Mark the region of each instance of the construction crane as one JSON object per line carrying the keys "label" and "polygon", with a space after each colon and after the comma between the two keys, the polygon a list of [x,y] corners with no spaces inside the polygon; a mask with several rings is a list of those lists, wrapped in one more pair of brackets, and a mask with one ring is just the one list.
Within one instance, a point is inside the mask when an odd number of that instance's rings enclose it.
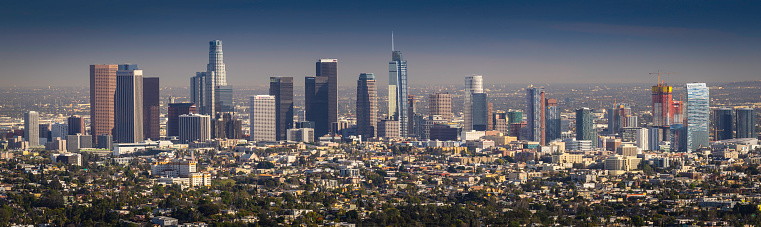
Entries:
{"label": "construction crane", "polygon": [[670,74],[681,74],[678,72],[662,72],[659,70],[655,71],[657,72],[652,72],[648,74],[653,75],[657,75],[658,79],[658,85],[662,85],[664,83],[660,80],[660,76],[663,74],[663,75]]}

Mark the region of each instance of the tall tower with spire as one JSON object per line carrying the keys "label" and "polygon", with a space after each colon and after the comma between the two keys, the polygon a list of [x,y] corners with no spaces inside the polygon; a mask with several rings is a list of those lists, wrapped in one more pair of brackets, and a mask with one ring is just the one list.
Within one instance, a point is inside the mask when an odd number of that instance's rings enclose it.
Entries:
{"label": "tall tower with spire", "polygon": [[409,120],[408,115],[407,102],[406,97],[408,96],[407,75],[407,62],[403,60],[401,51],[395,51],[394,46],[393,31],[392,34],[392,59],[389,63],[389,86],[388,105],[389,109],[388,116],[393,120],[399,121],[400,137],[404,138],[409,136],[408,129]]}

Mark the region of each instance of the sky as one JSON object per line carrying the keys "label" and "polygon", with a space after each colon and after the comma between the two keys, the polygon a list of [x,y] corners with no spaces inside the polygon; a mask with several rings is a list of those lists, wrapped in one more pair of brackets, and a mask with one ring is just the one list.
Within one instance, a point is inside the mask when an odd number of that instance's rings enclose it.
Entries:
{"label": "sky", "polygon": [[658,70],[679,73],[666,75],[663,79],[671,83],[761,80],[761,15],[761,3],[756,1],[499,1],[432,0],[416,1],[356,1],[352,0],[308,1],[269,0],[197,1],[193,0],[135,1],[57,1],[37,0],[33,1],[0,1],[0,43],[0,87],[17,86],[89,86],[89,64],[137,63],[146,76],[159,76],[163,86],[187,86],[195,72],[205,71],[208,60],[208,41],[222,39],[228,84],[245,86],[266,85],[270,76],[293,76],[299,87],[304,76],[314,76],[314,62],[320,58],[339,58],[339,85],[354,85],[360,73],[374,73],[381,85],[388,82],[387,70],[391,55],[391,34],[393,30],[396,47],[408,62],[409,84],[463,84],[465,75],[482,74],[486,84],[543,84],[656,83],[656,77],[647,74]]}

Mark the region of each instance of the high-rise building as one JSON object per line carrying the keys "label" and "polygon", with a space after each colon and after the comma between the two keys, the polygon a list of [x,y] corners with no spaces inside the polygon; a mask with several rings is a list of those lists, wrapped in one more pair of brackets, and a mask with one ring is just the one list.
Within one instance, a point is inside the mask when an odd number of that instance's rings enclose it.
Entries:
{"label": "high-rise building", "polygon": [[69,130],[68,128],[68,124],[62,123],[55,123],[51,125],[51,139],[52,139],[57,137],[63,139],[61,140],[65,140],[67,135],[68,135]]}
{"label": "high-rise building", "polygon": [[337,93],[337,59],[321,59],[316,62],[316,77],[305,77],[305,108],[307,117],[307,121],[315,122],[315,134],[318,137],[330,133],[332,123],[338,122]]}
{"label": "high-rise building", "polygon": [[446,124],[433,124],[429,129],[429,136],[430,140],[449,141],[458,141],[459,129]]}
{"label": "high-rise building", "polygon": [[526,89],[526,108],[528,133],[525,138],[532,141],[540,142],[541,146],[545,144],[545,110],[544,103],[545,97],[544,88],[537,88],[532,86]]}
{"label": "high-rise building", "polygon": [[118,69],[118,65],[90,65],[90,115],[91,135],[95,135],[93,139],[97,140],[97,135],[112,135],[114,127],[114,120],[115,114],[114,99],[116,92],[116,76]]}
{"label": "high-rise building", "polygon": [[297,142],[303,142],[307,143],[314,142],[314,130],[311,128],[296,128],[292,129],[288,129],[288,135],[287,139],[288,141]]}
{"label": "high-rise building", "polygon": [[647,150],[651,150],[649,134],[649,130],[645,128],[637,128],[636,130],[635,141],[637,147],[644,151]]}
{"label": "high-rise building", "polygon": [[482,131],[486,131],[488,128],[488,120],[489,116],[488,107],[488,98],[486,93],[473,93],[471,96],[471,114],[472,130]]}
{"label": "high-rise building", "polygon": [[179,136],[179,116],[187,114],[196,114],[197,112],[196,108],[196,104],[192,103],[170,103],[168,108],[167,121],[167,125],[166,129],[167,133],[167,137],[175,136]]}
{"label": "high-rise building", "polygon": [[377,90],[375,76],[371,73],[361,73],[357,82],[357,98],[356,105],[357,127],[357,134],[361,136],[364,141],[370,138],[374,138],[377,134],[377,124],[378,120],[377,111]]}
{"label": "high-rise building", "polygon": [[389,85],[388,106],[389,108],[388,115],[391,119],[399,122],[399,130],[400,128],[399,136],[403,138],[410,136],[408,132],[408,126],[410,119],[408,113],[407,102],[406,98],[408,95],[407,72],[407,62],[403,59],[401,51],[393,50],[393,37],[392,40],[392,59],[389,63]]}
{"label": "high-rise building", "polygon": [[493,106],[494,108],[493,103],[489,102],[488,104],[487,113],[487,130],[489,131],[491,131],[495,130],[494,125],[494,120],[493,115],[494,111]]}
{"label": "high-rise building", "polygon": [[[93,136],[89,135],[75,134],[77,135],[68,135],[66,139],[66,150],[70,152],[76,152],[80,150],[82,148],[92,148],[93,146]],[[109,140],[107,139],[102,138],[98,141],[105,142],[104,140]],[[102,135],[110,137],[112,135]]]}
{"label": "high-rise building", "polygon": [[387,139],[395,139],[400,137],[399,132],[399,122],[394,120],[384,119],[386,120],[381,120],[377,125],[378,129],[377,130],[377,137],[379,137]]}
{"label": "high-rise building", "polygon": [[218,40],[213,40],[209,42],[209,61],[206,72],[197,72],[195,77],[191,77],[191,83],[190,90],[191,102],[197,104],[198,112],[206,115],[213,116],[218,112],[234,112],[234,107],[232,102],[233,90],[232,86],[227,84],[226,79],[226,71],[223,59],[222,41]]}
{"label": "high-rise building", "polygon": [[227,86],[226,77],[226,72],[225,65],[223,59],[222,40],[213,40],[209,42],[209,62],[207,65],[207,72],[215,72],[215,76],[214,81],[215,81],[215,85],[220,86]]}
{"label": "high-rise building", "polygon": [[[83,136],[79,137],[84,139],[81,140],[87,140],[89,137],[90,141],[90,147],[95,146],[102,149],[109,150],[113,150],[113,139],[112,135],[99,135],[97,140],[97,144],[93,144],[92,141],[93,136]],[[88,143],[84,143],[82,144],[86,144]]]}
{"label": "high-rise building", "polygon": [[133,143],[143,141],[143,129],[144,123],[143,114],[143,72],[137,68],[137,65],[126,64],[118,66],[117,77],[117,86],[115,98],[115,140],[120,143]]}
{"label": "high-rise building", "polygon": [[143,77],[143,126],[144,138],[154,140],[160,140],[160,94],[159,77]]}
{"label": "high-rise building", "polygon": [[67,131],[68,129],[67,135],[73,135],[80,134],[84,135],[86,134],[84,117],[83,119],[81,116],[75,115],[73,115],[67,118]]}
{"label": "high-rise building", "polygon": [[733,113],[732,109],[728,108],[719,108],[714,110],[714,118],[713,123],[715,140],[721,140],[732,139],[734,130],[733,129],[733,124],[735,123],[733,117]]}
{"label": "high-rise building", "polygon": [[672,94],[672,87],[666,84],[659,80],[657,85],[652,86],[652,103],[653,127],[667,127],[674,123],[680,123],[678,122],[674,122],[672,118],[674,113],[671,111],[673,107]]}
{"label": "high-rise building", "polygon": [[629,118],[631,114],[631,108],[629,104],[623,103],[615,103],[608,113],[608,133],[613,134],[620,134],[625,127],[636,127],[636,125],[632,126],[631,124],[636,124],[636,122],[628,122]]}
{"label": "high-rise building", "polygon": [[507,117],[507,113],[503,111],[498,111],[492,114],[493,129],[496,131],[502,132],[503,134],[508,135],[509,133],[509,125]]}
{"label": "high-rise building", "polygon": [[737,116],[736,118],[737,138],[759,138],[755,128],[756,124],[756,119],[755,110],[751,108],[737,108],[736,111]]}
{"label": "high-rise building", "polygon": [[523,120],[523,112],[519,111],[509,111],[508,113],[507,111],[507,116],[508,124],[519,123],[521,123]]}
{"label": "high-rise building", "polygon": [[242,124],[241,120],[235,118],[234,113],[230,112],[220,112],[216,114],[216,118],[211,121],[212,138],[227,139],[239,139],[243,138],[242,128]]}
{"label": "high-rise building", "polygon": [[413,137],[417,136],[417,132],[415,130],[415,124],[414,117],[417,111],[416,110],[416,103],[414,95],[407,95],[406,103],[407,113],[407,137]]}
{"label": "high-rise building", "polygon": [[594,126],[593,115],[592,110],[588,108],[583,108],[576,110],[576,140],[591,140],[596,148],[598,139],[596,130]]}
{"label": "high-rise building", "polygon": [[[213,76],[214,96],[213,100],[214,110],[218,112],[234,112],[234,107],[232,102],[233,92],[233,87],[226,82],[226,71],[223,59],[222,40],[213,40],[209,42],[209,62],[207,65],[207,74],[213,72]],[[210,117],[217,112],[209,113]]]}
{"label": "high-rise building", "polygon": [[197,72],[195,77],[191,78],[190,92],[191,94],[191,102],[196,104],[199,113],[212,116],[215,112],[215,103],[214,98],[215,92],[214,79],[214,72]]}
{"label": "high-rise building", "polygon": [[452,121],[452,106],[451,95],[448,93],[441,93],[437,92],[429,95],[429,115],[431,116],[435,115],[439,115],[447,121]]}
{"label": "high-rise building", "polygon": [[663,132],[662,128],[658,127],[651,127],[653,128],[648,128],[648,141],[649,149],[646,150],[656,151],[660,151],[660,144],[659,144],[662,140],[663,135],[661,135]]}
{"label": "high-rise building", "polygon": [[179,139],[181,143],[188,143],[196,141],[206,141],[211,139],[211,127],[210,116],[206,115],[194,114],[186,114],[179,116]]}
{"label": "high-rise building", "polygon": [[690,151],[694,151],[702,147],[709,147],[709,133],[708,129],[709,119],[709,89],[705,83],[686,83],[687,101],[687,149]]}
{"label": "high-rise building", "polygon": [[688,145],[688,139],[687,132],[688,134],[687,128],[685,128],[683,124],[674,124],[669,127],[668,133],[669,135],[669,141],[671,146],[670,150],[677,152],[687,152],[689,148]]}
{"label": "high-rise building", "polygon": [[275,97],[268,95],[259,95],[250,97],[250,107],[251,111],[250,116],[250,139],[254,141],[276,141],[276,116]]}
{"label": "high-rise building", "polygon": [[51,136],[51,124],[39,124],[38,130],[39,138],[40,139],[38,142],[39,145],[43,145],[48,142],[52,140],[50,136]]}
{"label": "high-rise building", "polygon": [[464,120],[463,131],[469,131],[473,130],[473,118],[472,114],[473,106],[473,94],[483,93],[483,79],[481,75],[473,75],[465,77],[464,100],[463,110],[464,116]]}
{"label": "high-rise building", "polygon": [[223,86],[216,86],[214,90],[215,94],[215,110],[218,112],[234,112],[234,107],[232,99],[233,97],[233,89],[232,85],[227,85]]}
{"label": "high-rise building", "polygon": [[552,141],[557,139],[561,139],[561,118],[557,100],[552,98],[546,98],[545,101],[545,133],[545,142]]}
{"label": "high-rise building", "polygon": [[510,123],[509,126],[509,136],[520,138],[524,138],[524,137],[521,133],[522,130],[527,127],[527,123],[524,121],[521,122],[517,123]]}
{"label": "high-rise building", "polygon": [[293,83],[293,77],[270,77],[269,95],[275,96],[276,112],[276,138],[278,141],[287,139],[288,129],[294,128],[293,119],[294,114]]}
{"label": "high-rise building", "polygon": [[38,112],[34,111],[30,111],[24,114],[24,140],[29,142],[29,146],[36,146],[40,145],[39,140],[39,116]]}

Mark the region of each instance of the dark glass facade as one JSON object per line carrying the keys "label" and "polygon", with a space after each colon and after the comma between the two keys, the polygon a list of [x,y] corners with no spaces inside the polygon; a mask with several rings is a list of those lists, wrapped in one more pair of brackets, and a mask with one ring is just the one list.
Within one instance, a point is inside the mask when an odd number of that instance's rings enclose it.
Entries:
{"label": "dark glass facade", "polygon": [[755,110],[751,108],[740,108],[736,110],[737,116],[736,121],[737,119],[737,138],[757,138],[758,136],[755,126],[756,122]]}
{"label": "dark glass facade", "polygon": [[733,113],[732,109],[726,108],[719,108],[714,111],[714,126],[715,140],[724,140],[733,138],[733,126],[734,122],[733,117]]}
{"label": "dark glass facade", "polygon": [[167,121],[167,136],[179,136],[179,116],[186,114],[193,114],[197,113],[196,104],[192,103],[170,103],[168,108]]}
{"label": "dark glass facade", "polygon": [[305,83],[305,104],[309,106],[306,110],[307,121],[311,121],[315,122],[315,135],[320,136],[331,133],[331,126],[333,122],[337,122],[338,117],[337,100],[337,59],[321,59],[316,64],[316,77],[307,77]]}
{"label": "dark glass facade", "polygon": [[483,131],[487,130],[488,118],[488,101],[486,93],[473,93],[472,96],[472,120],[473,130],[479,131]]}
{"label": "dark glass facade", "polygon": [[287,140],[288,129],[293,128],[294,103],[293,98],[293,77],[270,77],[269,95],[275,96],[276,120],[276,138],[278,141],[283,140]]}
{"label": "dark glass facade", "polygon": [[143,126],[144,138],[154,140],[160,140],[160,101],[159,103],[160,98],[159,77],[143,77]]}

